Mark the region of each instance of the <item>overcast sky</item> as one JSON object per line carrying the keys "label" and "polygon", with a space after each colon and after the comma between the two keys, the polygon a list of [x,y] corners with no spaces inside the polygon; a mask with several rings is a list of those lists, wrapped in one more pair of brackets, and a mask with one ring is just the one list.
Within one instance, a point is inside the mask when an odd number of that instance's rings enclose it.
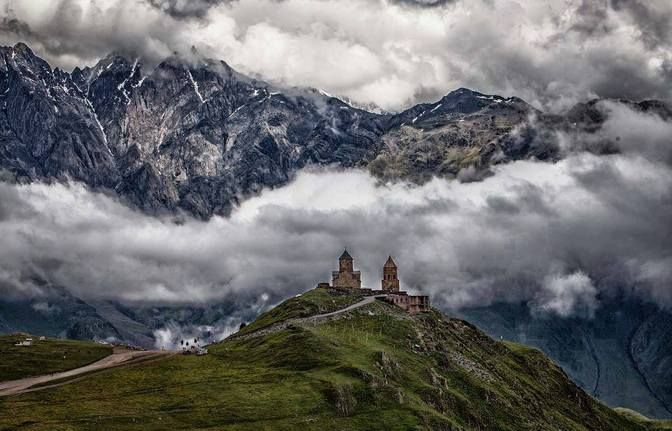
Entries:
{"label": "overcast sky", "polygon": [[672,150],[672,123],[614,103],[602,106],[610,117],[596,136],[619,141],[621,155],[597,156],[583,151],[595,137],[562,136],[565,159],[554,164],[523,160],[496,167],[494,175],[480,182],[466,183],[436,179],[420,187],[401,183],[380,186],[366,171],[302,171],[293,183],[244,202],[229,218],[215,217],[206,222],[188,218],[180,223],[135,212],[111,197],[90,191],[81,185],[47,184],[13,185],[0,182],[0,295],[37,295],[41,289],[30,281],[36,276],[67,287],[82,298],[101,297],[135,301],[187,302],[216,300],[241,293],[268,304],[312,288],[317,282],[327,281],[343,248],[347,246],[363,276],[364,286],[378,288],[387,254],[395,256],[404,289],[430,294],[435,305],[453,307],[487,304],[498,301],[527,301],[534,310],[562,315],[591,315],[600,304],[600,295],[624,290],[667,307],[672,306]]}
{"label": "overcast sky", "polygon": [[593,97],[668,98],[672,97],[672,3],[668,0],[384,0],[255,0],[235,1],[203,0],[0,0],[0,43],[9,44],[24,41],[53,65],[69,69],[76,65],[91,64],[112,50],[143,56],[147,62],[158,61],[174,52],[188,52],[193,45],[203,55],[223,59],[242,72],[287,85],[311,86],[364,103],[373,103],[394,111],[420,101],[435,100],[451,90],[464,86],[489,93],[520,96],[536,106],[559,111],[577,101]]}

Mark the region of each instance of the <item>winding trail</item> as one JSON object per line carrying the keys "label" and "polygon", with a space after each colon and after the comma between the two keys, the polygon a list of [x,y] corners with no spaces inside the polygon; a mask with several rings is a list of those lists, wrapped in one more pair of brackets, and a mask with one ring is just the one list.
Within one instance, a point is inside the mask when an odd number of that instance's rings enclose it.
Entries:
{"label": "winding trail", "polygon": [[[304,320],[317,320],[331,317],[348,312],[367,305],[373,302],[378,298],[383,298],[388,295],[377,295],[375,296],[367,296],[362,300],[345,308],[328,313],[306,317]],[[296,320],[301,320],[300,318]]]}
{"label": "winding trail", "polygon": [[[16,395],[60,386],[80,380],[91,374],[104,370],[121,366],[127,366],[138,363],[157,360],[177,354],[175,352],[157,351],[142,351],[120,350],[94,363],[78,368],[63,372],[31,377],[10,381],[0,382],[0,397]],[[230,338],[243,339],[257,337],[284,329],[291,325],[306,323],[313,323],[324,320],[328,320],[373,303],[376,299],[385,297],[388,295],[376,295],[366,297],[358,302],[342,309],[327,313],[300,318],[291,319],[242,335],[233,334]]]}
{"label": "winding trail", "polygon": [[[81,379],[86,375],[107,369],[158,359],[174,355],[174,352],[158,351],[143,351],[124,350],[117,351],[106,357],[98,361],[82,367],[63,372],[38,376],[3,382],[0,382],[0,397],[15,395],[42,390],[64,385]],[[50,385],[49,382],[55,383]]]}
{"label": "winding trail", "polygon": [[[114,353],[94,363],[78,368],[63,372],[31,377],[10,381],[0,382],[0,397],[16,395],[60,386],[77,381],[92,373],[121,366],[126,366],[137,363],[155,360],[174,355],[176,352],[154,351],[140,351],[122,350]],[[312,323],[333,318],[373,303],[378,298],[383,298],[387,295],[378,295],[374,296],[368,296],[356,303],[342,309],[327,313],[301,318],[290,319],[250,333],[238,336],[234,335],[230,338],[243,339],[255,337],[281,330],[289,326],[304,323]]]}
{"label": "winding trail", "polygon": [[365,298],[358,302],[342,309],[327,313],[300,318],[287,319],[287,320],[264,327],[242,335],[235,333],[228,337],[228,339],[244,340],[261,336],[276,332],[285,329],[290,326],[306,323],[315,323],[322,320],[328,320],[346,313],[373,303],[376,299],[388,297],[386,295],[382,295],[366,296]]}

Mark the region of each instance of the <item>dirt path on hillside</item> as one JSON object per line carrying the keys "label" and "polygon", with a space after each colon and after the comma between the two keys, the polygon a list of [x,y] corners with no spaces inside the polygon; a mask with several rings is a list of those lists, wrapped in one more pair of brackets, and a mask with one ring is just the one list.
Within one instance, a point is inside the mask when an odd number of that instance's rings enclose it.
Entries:
{"label": "dirt path on hillside", "polygon": [[[175,354],[174,352],[156,351],[115,350],[112,354],[94,363],[78,368],[63,372],[39,376],[30,377],[12,381],[0,382],[0,397],[14,395],[46,389],[63,385],[82,379],[86,375],[111,368],[149,361],[169,356]],[[54,384],[49,385],[50,381]]]}
{"label": "dirt path on hillside", "polygon": [[317,320],[327,318],[348,312],[353,310],[367,305],[373,302],[378,298],[382,298],[388,295],[379,295],[375,296],[367,296],[362,300],[356,303],[342,309],[333,312],[307,317],[303,319],[312,319]]}
{"label": "dirt path on hillside", "polygon": [[282,330],[292,325],[298,325],[306,323],[314,324],[315,323],[326,320],[330,320],[346,313],[373,303],[376,299],[385,297],[388,295],[377,295],[373,296],[368,296],[356,303],[342,309],[332,312],[300,318],[289,319],[254,331],[243,335],[232,334],[229,339],[243,340],[258,337]]}

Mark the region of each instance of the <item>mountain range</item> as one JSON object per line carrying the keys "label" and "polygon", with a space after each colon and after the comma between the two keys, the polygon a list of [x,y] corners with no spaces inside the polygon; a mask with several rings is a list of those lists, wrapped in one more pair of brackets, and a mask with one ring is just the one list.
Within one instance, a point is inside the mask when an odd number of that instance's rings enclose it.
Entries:
{"label": "mountain range", "polygon": [[[201,219],[228,214],[243,200],[264,190],[287,184],[299,169],[315,165],[366,169],[382,181],[403,180],[422,183],[435,176],[474,181],[489,175],[491,166],[517,159],[558,160],[563,154],[555,132],[592,133],[606,120],[597,100],[581,103],[561,114],[544,113],[518,98],[489,95],[466,89],[455,90],[434,103],[420,104],[398,113],[368,111],[317,89],[280,87],[236,72],[226,62],[209,59],[171,57],[149,68],[141,60],[112,53],[92,67],[75,68],[71,73],[54,68],[21,43],[0,49],[0,179],[19,182],[74,180],[118,195],[125,203],[150,214],[187,214]],[[601,309],[592,320],[532,316],[524,304],[501,304],[481,309],[463,310],[464,315],[494,336],[534,344],[559,363],[569,375],[587,391],[613,406],[631,407],[656,417],[671,417],[672,370],[672,317],[667,311],[629,299],[623,299]],[[115,339],[150,347],[156,342],[156,332],[171,322],[217,329],[230,326],[234,304],[225,302],[211,306],[151,307],[88,300],[75,297],[64,287],[49,286],[49,300],[0,300],[0,332],[19,330],[84,339]],[[672,109],[661,101],[624,102],[634,109],[672,119]],[[603,154],[618,151],[611,141],[600,141],[589,149]],[[255,311],[249,310],[237,317],[240,321],[251,320]]]}
{"label": "mountain range", "polygon": [[[149,70],[138,60],[111,53],[92,67],[76,68],[70,73],[54,68],[21,43],[0,49],[0,167],[8,178],[18,181],[73,179],[95,188],[115,191],[126,202],[152,214],[182,211],[200,218],[229,214],[236,203],[265,189],[289,183],[296,171],[309,165],[333,165],[343,167],[364,167],[383,180],[405,179],[420,183],[436,175],[470,181],[485,176],[492,164],[527,158],[552,161],[560,155],[553,131],[575,131],[594,130],[605,120],[595,101],[577,105],[563,115],[544,114],[518,98],[487,95],[466,89],[455,90],[437,102],[417,105],[396,114],[368,112],[313,88],[283,88],[239,74],[223,61],[170,57]],[[653,111],[666,118],[672,117],[671,108],[655,100],[631,104],[642,111]],[[610,151],[609,143],[604,143],[598,151]]]}

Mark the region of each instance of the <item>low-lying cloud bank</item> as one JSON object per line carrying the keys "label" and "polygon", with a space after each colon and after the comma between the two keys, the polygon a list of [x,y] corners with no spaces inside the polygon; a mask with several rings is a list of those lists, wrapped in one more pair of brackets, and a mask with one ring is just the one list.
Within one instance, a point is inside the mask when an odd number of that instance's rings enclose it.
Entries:
{"label": "low-lying cloud bank", "polygon": [[183,326],[171,321],[161,328],[154,331],[153,336],[155,340],[155,348],[160,349],[177,350],[181,350],[183,346],[183,342],[188,342],[193,345],[195,340],[197,346],[204,346],[222,341],[228,336],[238,330],[242,321],[238,319],[232,318],[229,321],[217,326],[209,325],[187,325]]}
{"label": "low-lying cloud bank", "polygon": [[560,109],[590,97],[672,98],[672,3],[667,0],[385,0],[126,0],[56,0],[48,1],[0,0],[0,45],[25,41],[54,65],[67,68],[94,62],[114,50],[142,57],[151,64],[175,53],[190,53],[194,46],[203,55],[223,59],[243,72],[288,85],[317,87],[362,103],[374,103],[392,111],[419,102],[435,100],[451,90],[464,86],[488,93],[519,96],[541,108]]}
{"label": "low-lying cloud bank", "polygon": [[395,255],[404,288],[429,293],[436,304],[445,307],[485,305],[498,301],[527,301],[534,312],[590,316],[599,305],[601,295],[632,293],[668,308],[672,303],[672,144],[672,125],[656,117],[637,113],[615,104],[605,106],[612,115],[597,135],[617,141],[621,153],[601,157],[583,151],[595,136],[562,136],[567,157],[555,164],[521,161],[496,167],[493,175],[480,182],[465,183],[435,179],[421,187],[401,183],[381,185],[365,171],[305,170],[287,187],[265,192],[243,203],[228,219],[216,217],[207,222],[155,218],[133,211],[108,195],[93,192],[78,184],[41,184],[19,185],[0,183],[0,293],[4,296],[40,296],[41,285],[32,282],[35,276],[66,287],[82,298],[111,298],[126,301],[185,303],[216,301],[225,298],[263,298],[267,305],[311,288],[319,281],[327,281],[344,246],[348,247],[362,271],[364,286],[377,287],[387,254]]}

